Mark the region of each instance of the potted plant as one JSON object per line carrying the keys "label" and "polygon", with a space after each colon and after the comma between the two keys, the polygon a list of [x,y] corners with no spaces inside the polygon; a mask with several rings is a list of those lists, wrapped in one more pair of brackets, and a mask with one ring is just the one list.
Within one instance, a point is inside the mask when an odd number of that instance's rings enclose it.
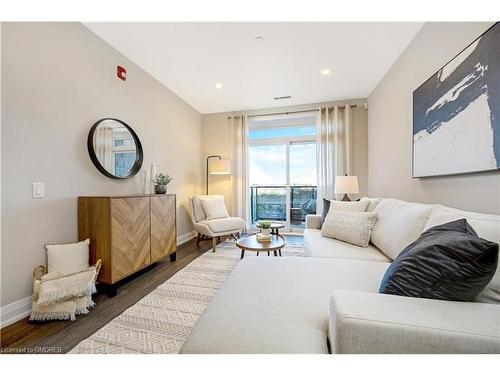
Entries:
{"label": "potted plant", "polygon": [[269,237],[271,234],[271,222],[267,220],[263,220],[259,222],[259,227],[261,231],[262,236],[267,237]]}
{"label": "potted plant", "polygon": [[167,186],[171,181],[172,179],[170,175],[166,174],[159,173],[159,174],[155,176],[152,180],[152,182],[155,186],[155,193],[158,194],[166,194],[167,190]]}

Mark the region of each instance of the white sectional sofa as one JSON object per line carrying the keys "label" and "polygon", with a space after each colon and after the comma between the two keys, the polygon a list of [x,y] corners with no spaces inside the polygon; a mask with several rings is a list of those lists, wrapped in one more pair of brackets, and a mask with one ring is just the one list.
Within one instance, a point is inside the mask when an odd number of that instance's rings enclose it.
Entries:
{"label": "white sectional sofa", "polygon": [[390,199],[370,199],[367,210],[378,212],[379,218],[372,232],[371,245],[367,248],[362,248],[324,237],[320,235],[320,216],[308,215],[304,235],[307,257],[248,257],[240,262],[200,318],[183,347],[180,353],[500,353],[500,269],[484,291],[476,297],[477,302],[454,302],[378,294],[380,282],[392,259],[427,228],[464,217],[480,236],[494,242],[500,243],[500,216],[461,211],[437,205],[425,205]]}

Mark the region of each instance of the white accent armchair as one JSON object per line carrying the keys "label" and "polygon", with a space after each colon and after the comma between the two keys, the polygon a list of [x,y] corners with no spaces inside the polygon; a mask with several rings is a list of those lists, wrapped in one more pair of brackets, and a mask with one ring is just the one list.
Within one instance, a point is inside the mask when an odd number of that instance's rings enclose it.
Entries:
{"label": "white accent armchair", "polygon": [[197,244],[202,240],[210,238],[212,239],[212,251],[215,252],[217,240],[220,240],[220,236],[227,235],[239,236],[245,227],[245,220],[238,217],[229,217],[214,219],[209,219],[208,220],[200,200],[204,197],[208,198],[211,197],[219,197],[216,195],[198,195],[189,197],[191,216],[195,230],[198,234],[197,239]]}

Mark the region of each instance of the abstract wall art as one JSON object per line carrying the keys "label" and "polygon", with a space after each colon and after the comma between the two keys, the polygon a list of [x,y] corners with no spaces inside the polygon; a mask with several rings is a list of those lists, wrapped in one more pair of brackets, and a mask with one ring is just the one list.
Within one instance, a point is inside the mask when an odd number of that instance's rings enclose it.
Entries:
{"label": "abstract wall art", "polygon": [[500,23],[496,23],[413,92],[413,177],[426,177],[488,171],[500,169]]}

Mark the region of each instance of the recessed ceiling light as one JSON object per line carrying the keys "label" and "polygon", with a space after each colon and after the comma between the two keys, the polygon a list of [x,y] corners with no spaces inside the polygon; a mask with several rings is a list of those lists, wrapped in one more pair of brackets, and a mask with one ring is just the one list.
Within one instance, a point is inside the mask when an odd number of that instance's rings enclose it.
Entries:
{"label": "recessed ceiling light", "polygon": [[257,41],[262,41],[264,38],[261,36],[256,36],[255,39]]}
{"label": "recessed ceiling light", "polygon": [[324,75],[329,75],[331,72],[331,70],[327,68],[326,68],[322,70],[321,69],[321,74]]}
{"label": "recessed ceiling light", "polygon": [[222,83],[216,83],[215,86],[217,89],[221,89],[223,87]]}

